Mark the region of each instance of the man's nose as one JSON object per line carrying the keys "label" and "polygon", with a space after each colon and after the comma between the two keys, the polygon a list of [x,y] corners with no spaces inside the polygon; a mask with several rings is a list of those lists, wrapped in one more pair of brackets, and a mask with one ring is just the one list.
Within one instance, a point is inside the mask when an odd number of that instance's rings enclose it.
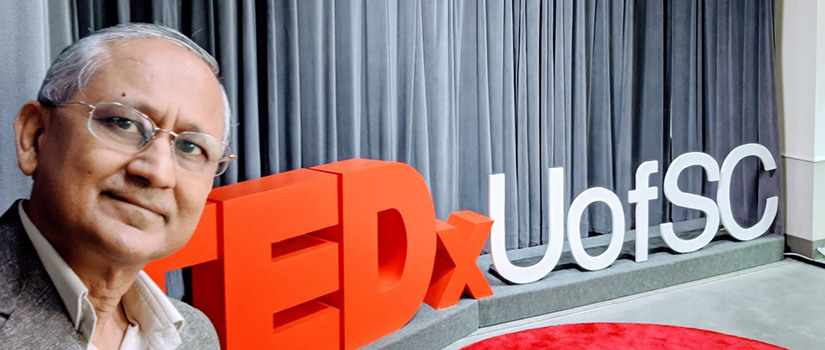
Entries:
{"label": "man's nose", "polygon": [[158,133],[148,146],[140,152],[136,154],[134,159],[127,165],[127,172],[132,175],[138,176],[144,178],[153,187],[163,188],[174,187],[176,180],[175,161],[172,154],[172,145],[171,141],[173,136],[167,132]]}

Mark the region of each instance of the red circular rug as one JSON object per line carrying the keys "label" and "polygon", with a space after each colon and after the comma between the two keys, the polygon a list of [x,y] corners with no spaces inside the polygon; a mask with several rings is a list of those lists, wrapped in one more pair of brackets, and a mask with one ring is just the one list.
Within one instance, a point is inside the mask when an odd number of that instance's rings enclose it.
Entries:
{"label": "red circular rug", "polygon": [[470,350],[493,349],[620,349],[735,349],[775,350],[783,348],[758,341],[706,330],[674,326],[630,323],[585,323],[553,326],[522,331],[498,336],[481,341],[464,348]]}

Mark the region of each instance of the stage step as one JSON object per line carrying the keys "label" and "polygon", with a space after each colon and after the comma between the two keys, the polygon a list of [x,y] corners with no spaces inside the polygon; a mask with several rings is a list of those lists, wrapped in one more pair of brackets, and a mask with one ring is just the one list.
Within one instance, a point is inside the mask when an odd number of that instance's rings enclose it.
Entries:
{"label": "stage step", "polygon": [[[597,271],[585,271],[574,264],[566,244],[561,260],[554,270],[540,281],[523,285],[507,285],[490,272],[491,260],[489,255],[479,256],[478,263],[491,285],[495,295],[480,300],[462,299],[458,305],[436,311],[424,303],[413,319],[401,329],[368,345],[364,349],[440,349],[483,327],[587,305],[685,283],[780,261],[784,250],[784,236],[772,234],[744,242],[735,241],[723,231],[718,232],[715,240],[699,251],[683,254],[675,253],[665,246],[655,229],[651,229],[649,261],[639,263],[633,262],[634,233],[630,230],[626,235],[622,256],[608,268]],[[529,265],[539,260],[547,248],[540,246],[507,252],[509,256],[517,265]],[[590,255],[600,254],[609,240],[609,235],[583,239],[584,245]],[[689,231],[679,235],[685,239],[697,233],[702,221],[693,221],[681,224],[681,229]]]}

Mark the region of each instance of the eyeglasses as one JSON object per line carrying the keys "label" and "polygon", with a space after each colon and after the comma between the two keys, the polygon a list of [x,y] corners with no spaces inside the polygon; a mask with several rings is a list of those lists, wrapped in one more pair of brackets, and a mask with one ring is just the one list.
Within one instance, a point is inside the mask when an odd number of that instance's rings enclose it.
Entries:
{"label": "eyeglasses", "polygon": [[145,114],[128,106],[115,102],[103,102],[93,105],[79,101],[77,102],[53,103],[54,107],[62,107],[72,105],[81,105],[91,108],[88,118],[87,127],[90,133],[105,144],[115,149],[132,153],[138,153],[147,148],[156,138],[159,131],[167,133],[171,135],[172,154],[176,164],[191,174],[202,177],[218,176],[224,173],[228,167],[229,163],[238,157],[232,155],[229,145],[214,137],[205,133],[188,131],[179,133],[173,131],[160,128]]}

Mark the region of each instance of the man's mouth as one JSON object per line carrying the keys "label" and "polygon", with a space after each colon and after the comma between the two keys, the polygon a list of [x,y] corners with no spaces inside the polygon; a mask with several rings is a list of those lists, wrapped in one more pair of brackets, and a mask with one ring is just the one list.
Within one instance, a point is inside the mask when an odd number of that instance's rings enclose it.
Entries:
{"label": "man's mouth", "polygon": [[147,201],[143,201],[135,198],[123,195],[110,191],[103,191],[101,194],[106,197],[137,207],[155,214],[163,218],[164,222],[168,222],[168,217],[165,213],[165,211]]}

